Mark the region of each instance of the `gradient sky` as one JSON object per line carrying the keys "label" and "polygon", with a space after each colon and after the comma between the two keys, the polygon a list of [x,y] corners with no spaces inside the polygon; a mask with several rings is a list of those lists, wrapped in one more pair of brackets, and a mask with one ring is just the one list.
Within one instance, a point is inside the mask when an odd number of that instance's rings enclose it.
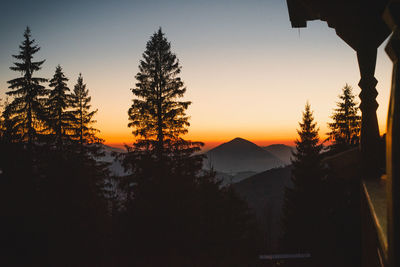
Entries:
{"label": "gradient sky", "polygon": [[[7,81],[19,75],[9,69],[13,61],[11,55],[17,53],[25,27],[29,24],[33,36],[41,48],[35,59],[47,59],[42,70],[36,74],[46,78],[52,77],[57,64],[61,64],[72,88],[80,71],[92,95],[92,105],[99,110],[96,117],[101,134],[108,144],[132,143],[133,138],[127,126],[128,120],[127,112],[133,96],[129,89],[134,86],[139,60],[151,35],[161,26],[179,59],[183,67],[181,76],[187,87],[186,99],[193,102],[188,111],[191,124],[187,139],[204,141],[210,146],[239,136],[263,145],[274,143],[291,143],[296,137],[296,129],[306,102],[310,102],[323,137],[328,130],[326,125],[343,86],[347,83],[351,85],[358,96],[360,90],[357,84],[360,77],[355,52],[343,42],[325,22],[317,21],[308,23],[308,27],[300,30],[291,28],[285,0],[258,0],[236,1],[232,0],[172,1],[24,1],[2,3],[0,14],[0,96],[4,99],[4,93],[7,89]],[[385,132],[392,63],[384,52],[384,44],[379,48],[376,72],[379,107],[377,111],[381,134]]]}

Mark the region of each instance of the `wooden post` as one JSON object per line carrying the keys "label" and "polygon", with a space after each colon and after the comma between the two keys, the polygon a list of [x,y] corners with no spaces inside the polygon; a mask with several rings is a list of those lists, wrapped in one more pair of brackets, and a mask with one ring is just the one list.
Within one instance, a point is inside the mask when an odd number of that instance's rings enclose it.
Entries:
{"label": "wooden post", "polygon": [[380,173],[379,168],[379,139],[380,137],[376,112],[378,105],[376,98],[378,93],[375,87],[377,83],[377,81],[374,76],[376,62],[377,50],[376,46],[371,47],[367,44],[357,51],[357,55],[360,71],[361,78],[359,84],[361,91],[359,96],[361,100],[360,108],[362,112],[361,139],[360,145],[361,149],[363,166],[362,167],[364,178],[379,178]]}
{"label": "wooden post", "polygon": [[399,63],[400,49],[400,32],[399,28],[400,12],[400,3],[393,2],[385,9],[384,17],[385,21],[392,30],[393,34],[386,47],[386,51],[393,63],[392,83],[387,122],[386,149],[386,165],[388,192],[388,255],[389,267],[400,267],[400,67]]}

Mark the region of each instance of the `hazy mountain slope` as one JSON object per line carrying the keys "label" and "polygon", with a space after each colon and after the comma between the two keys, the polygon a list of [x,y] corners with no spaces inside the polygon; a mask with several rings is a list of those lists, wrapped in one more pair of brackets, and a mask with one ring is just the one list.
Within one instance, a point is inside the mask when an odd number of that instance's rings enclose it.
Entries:
{"label": "hazy mountain slope", "polygon": [[254,175],[233,185],[235,190],[243,199],[247,201],[249,206],[255,213],[265,235],[264,239],[265,239],[267,248],[272,251],[277,248],[282,231],[281,222],[283,200],[284,198],[284,191],[286,186],[291,186],[291,165],[283,168],[276,168]]}
{"label": "hazy mountain slope", "polygon": [[236,138],[210,150],[206,154],[207,158],[204,165],[207,169],[211,164],[216,171],[227,173],[229,174],[248,171],[253,172],[259,172],[286,164],[269,152],[251,142],[241,138]]}
{"label": "hazy mountain slope", "polygon": [[274,144],[272,145],[271,145],[263,147],[263,149],[264,149],[272,154],[281,160],[286,164],[291,164],[290,158],[292,157],[292,152],[296,148],[282,144]]}
{"label": "hazy mountain slope", "polygon": [[114,155],[115,154],[126,153],[126,150],[105,145],[103,145],[103,147],[105,155],[99,159],[99,160],[111,163],[109,169],[112,175],[119,176],[123,176],[127,174],[122,166],[120,162]]}
{"label": "hazy mountain slope", "polygon": [[258,174],[256,172],[248,171],[243,171],[245,172],[240,172],[233,174],[229,174],[222,172],[216,172],[216,178],[220,180],[222,180],[222,186],[239,182],[247,178],[256,174]]}

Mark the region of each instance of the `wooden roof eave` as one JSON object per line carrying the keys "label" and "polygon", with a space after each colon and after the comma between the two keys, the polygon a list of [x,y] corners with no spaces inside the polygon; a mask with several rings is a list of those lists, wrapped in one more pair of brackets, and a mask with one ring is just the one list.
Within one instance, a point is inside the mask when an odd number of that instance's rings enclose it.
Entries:
{"label": "wooden roof eave", "polygon": [[382,14],[386,5],[389,0],[380,0],[361,2],[357,0],[337,1],[305,0],[287,0],[289,15],[292,27],[295,28],[307,27],[307,21],[317,20],[326,21],[329,27],[334,28],[338,36],[346,42],[350,46],[357,51],[366,47],[366,46],[376,48],[389,36],[390,30],[384,22],[382,18]]}

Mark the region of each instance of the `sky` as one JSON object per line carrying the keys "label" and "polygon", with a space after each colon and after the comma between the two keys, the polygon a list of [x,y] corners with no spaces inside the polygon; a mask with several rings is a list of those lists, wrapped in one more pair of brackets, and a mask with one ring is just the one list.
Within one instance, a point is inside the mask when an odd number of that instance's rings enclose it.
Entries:
{"label": "sky", "polygon": [[[96,127],[101,130],[100,136],[110,145],[118,146],[132,143],[134,139],[129,128],[127,112],[132,103],[133,95],[130,89],[134,87],[138,65],[150,36],[161,26],[182,66],[181,77],[188,89],[184,99],[193,101],[187,112],[191,125],[185,139],[205,142],[207,148],[240,136],[261,145],[280,143],[292,145],[305,103],[309,100],[323,139],[328,131],[327,124],[343,87],[347,83],[353,87],[353,92],[358,95],[360,91],[358,84],[360,77],[355,51],[345,44],[325,22],[319,21],[308,22],[307,28],[292,29],[285,0],[256,0],[238,1],[234,0],[112,1],[33,1],[21,0],[2,3],[0,16],[0,98],[4,98],[8,86],[7,81],[20,75],[9,69],[13,61],[12,54],[17,54],[26,26],[30,26],[33,38],[42,49],[36,55],[36,60],[47,59],[37,76],[51,78],[56,66],[60,64],[69,80],[68,84],[71,90],[81,72],[92,97],[92,106],[98,109]],[[377,111],[381,135],[385,132],[390,88],[392,64],[384,51],[385,41],[378,49],[376,72],[379,107]]]}

